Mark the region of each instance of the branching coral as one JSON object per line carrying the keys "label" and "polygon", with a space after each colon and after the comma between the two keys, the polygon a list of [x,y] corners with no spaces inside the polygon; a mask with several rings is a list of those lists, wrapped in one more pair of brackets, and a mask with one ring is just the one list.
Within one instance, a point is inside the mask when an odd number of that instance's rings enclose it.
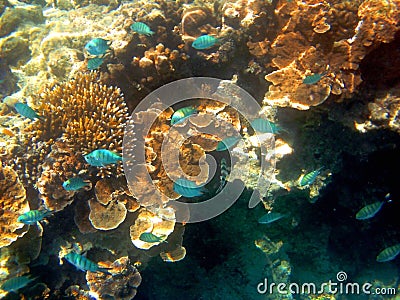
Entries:
{"label": "branching coral", "polygon": [[1,234],[0,243],[0,248],[9,245],[27,232],[28,227],[17,221],[18,216],[30,210],[26,195],[25,189],[20,181],[16,172],[11,168],[7,166],[3,167],[0,161],[0,196],[1,206],[0,229]]}
{"label": "branching coral", "polygon": [[[97,79],[98,74],[93,72],[85,74],[80,73],[73,79],[68,82],[59,84],[46,88],[40,95],[39,105],[38,109],[44,117],[44,121],[37,121],[27,128],[28,135],[27,144],[32,144],[38,141],[43,141],[50,144],[56,139],[60,138],[74,151],[86,154],[97,149],[106,149],[117,152],[121,152],[123,131],[125,123],[128,117],[126,105],[119,89],[105,86]],[[121,166],[109,165],[100,169],[98,173],[102,177],[114,174],[121,174],[122,170]]]}

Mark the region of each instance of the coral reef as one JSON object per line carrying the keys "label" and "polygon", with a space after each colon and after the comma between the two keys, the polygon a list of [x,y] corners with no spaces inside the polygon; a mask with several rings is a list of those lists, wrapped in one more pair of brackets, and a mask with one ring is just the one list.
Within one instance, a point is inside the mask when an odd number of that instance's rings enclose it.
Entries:
{"label": "coral reef", "polygon": [[133,299],[135,296],[142,279],[140,274],[130,261],[128,257],[122,257],[111,263],[101,265],[108,268],[111,275],[99,272],[87,272],[86,279],[92,295],[97,295],[96,299],[107,299],[126,300]]}
{"label": "coral reef", "polygon": [[355,126],[359,131],[364,132],[368,130],[375,129],[389,129],[394,131],[400,133],[400,88],[395,88],[386,92],[382,92],[375,97],[374,100],[368,103],[368,107],[369,115],[367,120],[363,123],[359,123],[355,122]]}
{"label": "coral reef", "polygon": [[[40,94],[40,104],[38,109],[45,118],[44,122],[35,122],[25,130],[29,134],[26,141],[27,145],[40,141],[50,144],[59,137],[71,150],[83,155],[97,149],[106,149],[117,152],[121,152],[124,125],[128,117],[126,105],[119,89],[103,85],[97,78],[97,73],[93,72],[85,74],[77,73],[76,78],[67,82],[48,87]],[[102,177],[121,174],[122,170],[121,166],[109,165],[98,169],[98,175]]]}
{"label": "coral reef", "polygon": [[26,234],[29,227],[17,221],[18,216],[30,210],[28,202],[26,198],[26,191],[19,179],[17,174],[10,166],[4,166],[4,168],[0,162],[0,180],[1,210],[0,229],[1,231],[0,248],[7,246]]}
{"label": "coral reef", "polygon": [[[254,39],[248,41],[249,52],[264,66],[270,65],[278,70],[269,73],[264,77],[272,83],[263,102],[271,105],[288,106],[300,109],[306,109],[324,102],[331,94],[336,95],[336,99],[348,98],[356,91],[362,80],[360,74],[359,65],[363,58],[381,43],[387,43],[393,40],[395,33],[399,30],[398,6],[387,1],[364,1],[361,5],[357,2],[335,3],[312,1],[302,2],[298,1],[277,3],[274,18],[268,18],[261,13],[257,15],[248,30],[257,32]],[[316,74],[320,79],[310,84],[304,79]],[[268,31],[259,24],[258,20],[268,19]]]}
{"label": "coral reef", "polygon": [[64,209],[67,205],[71,204],[77,191],[68,191],[63,188],[63,182],[72,177],[77,176],[80,171],[84,169],[84,163],[82,157],[80,156],[72,149],[63,142],[58,140],[51,146],[51,150],[41,165],[41,172],[36,183],[37,188],[39,192],[39,197],[43,202],[47,209],[56,212]]}
{"label": "coral reef", "polygon": [[151,242],[145,242],[140,239],[141,234],[145,232],[149,232],[156,236],[166,239],[174,230],[175,223],[174,219],[174,215],[172,211],[167,211],[167,215],[169,212],[169,220],[164,215],[164,219],[163,216],[159,211],[157,215],[149,211],[142,209],[139,213],[134,225],[130,226],[130,235],[132,242],[137,248],[142,249],[148,249],[154,246],[157,246],[164,241],[149,243]]}

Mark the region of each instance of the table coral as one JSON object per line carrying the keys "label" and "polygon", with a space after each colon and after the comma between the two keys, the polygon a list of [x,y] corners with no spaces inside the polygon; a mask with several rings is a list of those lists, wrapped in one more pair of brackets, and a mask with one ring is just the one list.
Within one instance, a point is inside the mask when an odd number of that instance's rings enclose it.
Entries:
{"label": "table coral", "polygon": [[156,214],[144,209],[142,209],[139,213],[134,225],[130,226],[130,235],[132,242],[137,248],[142,249],[149,249],[152,247],[159,245],[162,241],[153,243],[145,242],[139,239],[140,235],[145,232],[150,232],[155,235],[164,239],[166,239],[174,230],[175,223],[173,215],[168,218],[160,218],[161,213]]}
{"label": "table coral", "polygon": [[[394,38],[395,34],[399,29],[399,6],[391,2],[376,0],[349,2],[331,3],[324,1],[307,0],[309,1],[290,1],[278,2],[273,17],[266,18],[261,12],[255,16],[254,22],[249,25],[249,30],[256,33],[247,43],[250,52],[266,69],[271,67],[278,68],[265,76],[266,80],[272,82],[263,102],[270,105],[288,106],[300,109],[304,109],[321,104],[332,94],[338,100],[349,97],[356,92],[362,81],[359,66],[363,58],[381,43],[390,43]],[[305,84],[303,80],[314,73],[323,75],[320,81],[312,84]],[[256,21],[262,18],[266,19],[268,30]]]}
{"label": "table coral", "polygon": [[92,295],[97,295],[96,299],[107,299],[126,300],[133,299],[137,293],[137,289],[140,285],[142,279],[140,274],[130,261],[128,257],[122,257],[111,263],[101,263],[101,266],[108,268],[111,275],[109,274],[98,272],[87,272],[86,279]]}
{"label": "table coral", "polygon": [[29,227],[17,221],[18,216],[30,210],[26,195],[25,189],[20,181],[16,172],[11,168],[7,166],[3,167],[1,162],[0,165],[0,194],[1,208],[0,229],[1,233],[0,244],[0,248],[8,246],[26,233]]}

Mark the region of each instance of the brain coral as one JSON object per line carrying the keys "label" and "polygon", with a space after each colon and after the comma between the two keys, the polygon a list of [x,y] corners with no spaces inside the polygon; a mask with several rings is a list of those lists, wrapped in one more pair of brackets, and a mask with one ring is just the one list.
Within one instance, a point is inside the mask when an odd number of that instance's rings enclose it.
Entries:
{"label": "brain coral", "polygon": [[[98,148],[102,148],[121,153],[122,147],[122,140],[124,129],[124,125],[128,117],[126,104],[119,88],[105,86],[99,81],[97,72],[90,73],[78,73],[75,78],[65,83],[58,84],[45,88],[40,95],[38,111],[45,117],[44,121],[37,121],[27,128],[28,135],[27,144],[32,144],[40,140],[50,145],[56,139],[60,137],[73,151],[80,152],[84,155]],[[122,166],[110,165],[99,169],[99,175],[103,177],[122,173]]]}

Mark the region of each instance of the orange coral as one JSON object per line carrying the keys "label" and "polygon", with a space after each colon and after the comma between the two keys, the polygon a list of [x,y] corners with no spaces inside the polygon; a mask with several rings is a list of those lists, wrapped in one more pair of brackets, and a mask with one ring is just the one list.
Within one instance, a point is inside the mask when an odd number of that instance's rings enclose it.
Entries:
{"label": "orange coral", "polygon": [[9,245],[24,235],[27,231],[29,227],[17,221],[18,216],[30,210],[26,195],[25,189],[20,181],[16,172],[11,168],[7,166],[3,167],[0,161],[0,196],[1,206],[0,229],[0,248]]}
{"label": "orange coral", "polygon": [[[128,117],[127,108],[120,90],[117,88],[104,86],[98,79],[98,73],[93,72],[84,74],[78,73],[75,78],[65,83],[58,84],[44,89],[40,96],[38,111],[45,117],[44,121],[33,122],[26,130],[28,136],[26,141],[27,145],[42,141],[49,145],[57,138],[61,138],[72,150],[85,154],[100,148],[106,149],[117,152],[121,152],[124,127]],[[118,165],[109,165],[98,170],[101,177],[122,173],[122,167]]]}
{"label": "orange coral", "polygon": [[137,269],[133,266],[128,257],[122,257],[111,263],[101,263],[102,267],[107,267],[112,275],[99,272],[87,272],[86,279],[89,287],[92,294],[98,295],[98,299],[109,299],[124,300],[133,299],[137,293],[137,289],[141,283],[141,276]]}
{"label": "orange coral", "polygon": [[[272,83],[265,97],[265,103],[282,106],[290,106],[300,109],[305,109],[319,104],[326,100],[330,94],[337,95],[336,99],[342,99],[350,96],[356,91],[362,80],[358,68],[361,61],[367,54],[382,42],[387,43],[393,40],[395,33],[399,30],[400,12],[399,6],[394,3],[382,0],[371,0],[360,3],[356,1],[350,2],[330,3],[326,1],[309,0],[305,1],[283,1],[278,4],[275,10],[276,18],[268,20],[273,26],[255,41],[248,42],[248,46],[252,54],[268,68],[270,64],[278,69],[268,74],[265,78]],[[305,85],[302,81],[308,76],[314,74],[324,74],[321,80],[313,84]],[[252,24],[251,29],[260,32],[257,24]]]}

